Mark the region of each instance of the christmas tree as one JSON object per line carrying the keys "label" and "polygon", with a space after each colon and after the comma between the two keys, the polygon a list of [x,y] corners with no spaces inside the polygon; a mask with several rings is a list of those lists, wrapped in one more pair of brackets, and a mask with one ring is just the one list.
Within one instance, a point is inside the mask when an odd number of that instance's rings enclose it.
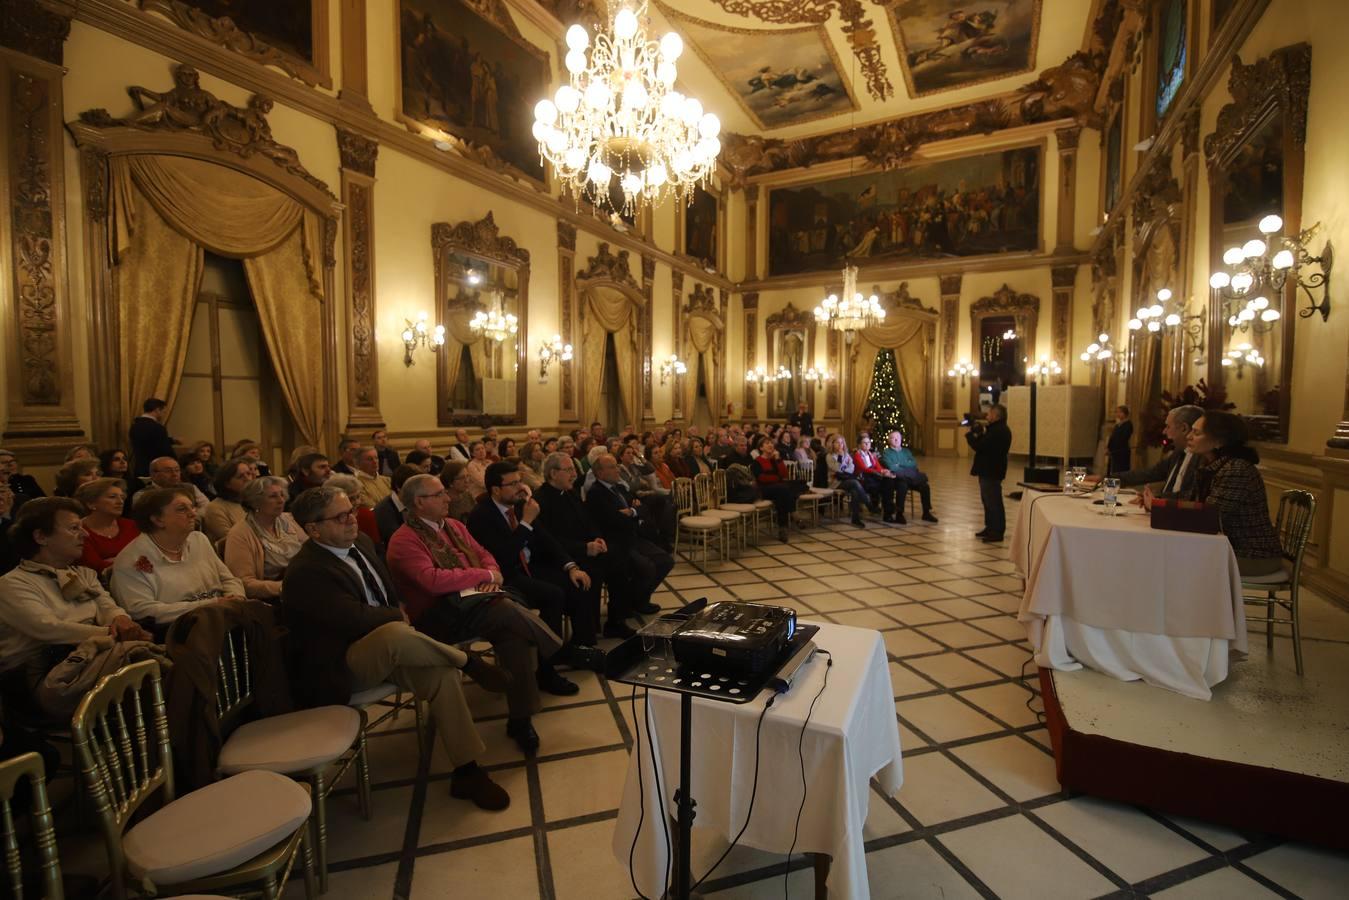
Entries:
{"label": "christmas tree", "polygon": [[898,430],[902,434],[906,445],[910,445],[912,432],[909,426],[910,417],[905,407],[903,392],[899,382],[894,351],[889,348],[879,351],[874,365],[872,383],[865,410],[872,418],[874,423],[872,432],[873,446],[885,446],[890,432]]}

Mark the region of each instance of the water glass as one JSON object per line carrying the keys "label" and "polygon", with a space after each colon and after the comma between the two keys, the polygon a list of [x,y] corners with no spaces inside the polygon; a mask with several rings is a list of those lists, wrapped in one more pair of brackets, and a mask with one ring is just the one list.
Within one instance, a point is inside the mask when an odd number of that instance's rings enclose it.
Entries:
{"label": "water glass", "polygon": [[1085,481],[1087,474],[1087,468],[1078,466],[1072,469],[1074,479],[1077,490],[1082,491],[1086,491]]}
{"label": "water glass", "polygon": [[1120,485],[1119,479],[1111,477],[1103,479],[1104,499],[1104,506],[1107,515],[1113,516],[1117,514],[1118,500],[1118,492]]}
{"label": "water glass", "polygon": [[1070,468],[1065,467],[1063,471],[1063,494],[1073,494],[1076,487],[1076,481],[1074,471]]}

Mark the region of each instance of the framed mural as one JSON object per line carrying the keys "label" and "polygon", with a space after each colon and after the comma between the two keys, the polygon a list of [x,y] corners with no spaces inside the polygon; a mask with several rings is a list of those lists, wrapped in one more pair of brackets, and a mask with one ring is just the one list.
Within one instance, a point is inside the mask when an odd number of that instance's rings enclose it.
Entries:
{"label": "framed mural", "polygon": [[274,66],[310,85],[331,87],[328,46],[328,3],[311,0],[168,0],[138,0],[141,8],[164,16],[182,28],[264,65]]}
{"label": "framed mural", "polygon": [[702,263],[720,271],[721,265],[719,250],[720,235],[719,201],[716,195],[699,186],[694,189],[690,204],[683,210],[684,253]]}
{"label": "framed mural", "polygon": [[1188,46],[1187,0],[1164,0],[1159,9],[1156,33],[1158,37],[1156,62],[1157,82],[1155,97],[1155,109],[1157,121],[1161,121],[1170,110],[1183,85],[1186,73]]}
{"label": "framed mural", "polygon": [[1121,197],[1123,173],[1123,105],[1117,108],[1103,137],[1104,179],[1104,211],[1108,213],[1112,211]]}
{"label": "framed mural", "polygon": [[1032,71],[1035,67],[1042,0],[990,0],[974,5],[964,0],[889,0],[885,4],[899,48],[903,72],[910,95],[919,97]]}
{"label": "framed mural", "polygon": [[1217,31],[1225,24],[1228,16],[1236,5],[1236,0],[1214,0],[1212,8],[1212,17],[1211,38],[1216,35]]}
{"label": "framed mural", "polygon": [[706,64],[760,129],[779,128],[858,110],[835,50],[823,26],[768,30],[739,28],[705,21],[685,15],[661,3],[655,3],[663,15],[677,28],[698,56]]}
{"label": "framed mural", "polygon": [[1039,249],[1040,239],[1043,145],[1038,145],[933,162],[889,171],[871,171],[808,184],[774,188],[769,195],[769,266],[771,275],[838,269],[847,261],[861,265],[867,262],[969,256]]}
{"label": "framed mural", "polygon": [[521,37],[502,2],[457,0],[399,0],[398,40],[400,55],[398,96],[400,118],[407,124],[443,131],[466,143],[476,154],[483,149],[510,169],[541,182],[546,176],[532,132],[534,104],[548,93],[550,82],[548,55]]}

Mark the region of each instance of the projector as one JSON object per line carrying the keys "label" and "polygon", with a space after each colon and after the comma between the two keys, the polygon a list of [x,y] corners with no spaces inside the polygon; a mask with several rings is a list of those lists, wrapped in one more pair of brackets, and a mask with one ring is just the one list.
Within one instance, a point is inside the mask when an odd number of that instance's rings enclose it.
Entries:
{"label": "projector", "polygon": [[784,648],[796,632],[796,613],[791,608],[738,602],[718,602],[709,605],[695,615],[674,634],[671,640],[676,661],[681,665],[729,670],[744,674],[758,674],[770,668],[780,657]]}

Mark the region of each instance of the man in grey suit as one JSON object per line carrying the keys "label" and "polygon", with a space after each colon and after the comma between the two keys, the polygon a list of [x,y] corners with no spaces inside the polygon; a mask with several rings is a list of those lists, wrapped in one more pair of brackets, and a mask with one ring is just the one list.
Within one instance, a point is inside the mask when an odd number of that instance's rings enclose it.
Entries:
{"label": "man in grey suit", "polygon": [[[1163,486],[1153,494],[1161,498],[1171,498],[1184,495],[1193,484],[1199,465],[1191,456],[1187,448],[1189,434],[1196,422],[1205,414],[1201,407],[1193,405],[1183,405],[1170,409],[1163,431],[1175,450],[1151,466],[1129,470],[1118,475],[1122,487],[1134,487],[1161,482]],[[1087,479],[1094,483],[1100,480],[1098,475]]]}

